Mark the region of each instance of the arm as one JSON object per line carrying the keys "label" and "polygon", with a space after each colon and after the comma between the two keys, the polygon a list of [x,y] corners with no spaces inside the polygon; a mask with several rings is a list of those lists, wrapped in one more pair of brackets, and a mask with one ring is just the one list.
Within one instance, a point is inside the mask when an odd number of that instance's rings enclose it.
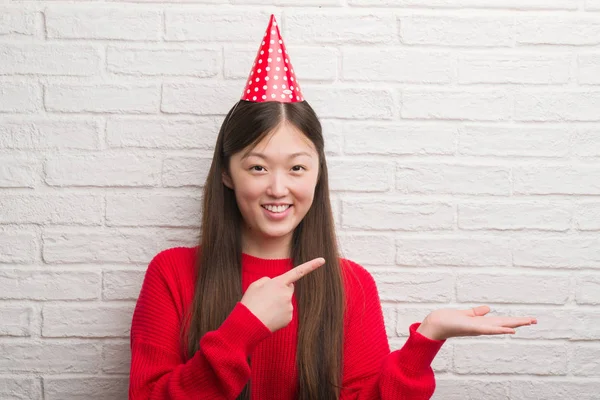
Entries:
{"label": "arm", "polygon": [[401,399],[410,400],[425,400],[431,397],[435,388],[435,380],[433,371],[430,365],[444,342],[432,340],[417,332],[418,324],[413,324],[410,328],[410,335],[406,343],[400,350],[390,353],[380,301],[375,282],[368,272],[356,264],[350,264],[347,280],[348,314],[346,318],[344,356],[344,368],[342,400],[351,400]]}
{"label": "arm", "polygon": [[237,397],[250,378],[250,369],[247,359],[256,345],[272,333],[241,303],[237,305],[220,328],[203,336],[200,342],[200,348],[193,357],[184,363],[180,341],[180,315],[174,300],[178,298],[172,291],[161,266],[161,259],[160,255],[153,260],[148,269],[134,313],[131,332],[131,352],[132,356],[129,395],[130,400],[169,400],[197,398],[208,399],[233,399]]}

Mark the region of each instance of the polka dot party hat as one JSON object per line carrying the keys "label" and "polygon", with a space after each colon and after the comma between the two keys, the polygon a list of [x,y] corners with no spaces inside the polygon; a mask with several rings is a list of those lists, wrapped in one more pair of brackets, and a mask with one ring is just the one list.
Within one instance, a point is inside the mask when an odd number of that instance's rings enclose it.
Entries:
{"label": "polka dot party hat", "polygon": [[293,68],[279,30],[279,27],[275,19],[274,15],[271,15],[270,21],[264,36],[241,98],[243,100],[254,102],[265,102],[269,101],[286,102],[300,102],[304,100],[302,93],[296,79]]}

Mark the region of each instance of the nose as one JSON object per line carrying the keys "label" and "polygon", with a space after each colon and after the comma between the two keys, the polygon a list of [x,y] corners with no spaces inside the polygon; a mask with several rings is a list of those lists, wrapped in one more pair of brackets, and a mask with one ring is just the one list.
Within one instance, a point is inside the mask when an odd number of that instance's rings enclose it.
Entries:
{"label": "nose", "polygon": [[281,173],[273,173],[270,183],[267,189],[267,195],[278,198],[283,197],[287,195],[289,191],[286,177]]}

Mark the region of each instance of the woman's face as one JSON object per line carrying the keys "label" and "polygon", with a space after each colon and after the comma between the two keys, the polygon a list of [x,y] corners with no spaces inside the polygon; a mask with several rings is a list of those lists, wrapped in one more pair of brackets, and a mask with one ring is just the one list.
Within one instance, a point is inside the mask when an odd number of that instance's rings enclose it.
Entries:
{"label": "woman's face", "polygon": [[319,160],[317,151],[311,141],[300,131],[291,124],[284,122],[273,132],[265,137],[252,149],[248,148],[233,155],[230,160],[230,175],[224,174],[223,183],[235,192],[236,200],[245,224],[244,229],[244,236],[257,243],[267,240],[278,239],[289,243],[294,230],[305,216],[311,206],[318,177]]}

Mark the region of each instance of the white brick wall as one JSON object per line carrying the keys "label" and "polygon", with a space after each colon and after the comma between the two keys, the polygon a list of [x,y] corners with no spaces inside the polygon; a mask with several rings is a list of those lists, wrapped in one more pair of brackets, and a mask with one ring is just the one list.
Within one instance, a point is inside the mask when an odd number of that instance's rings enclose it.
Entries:
{"label": "white brick wall", "polygon": [[392,348],[403,345],[409,324],[436,308],[490,304],[496,314],[539,316],[539,324],[508,338],[472,338],[449,340],[435,361],[439,400],[599,399],[600,383],[600,0],[195,0],[76,2],[0,0],[0,399],[126,399],[129,362],[128,334],[131,315],[147,263],[161,248],[196,244],[201,188],[209,166],[216,133],[225,112],[238,99],[271,12],[277,16],[305,94],[322,119],[327,142],[335,216],[345,254],[371,270],[379,285]]}

